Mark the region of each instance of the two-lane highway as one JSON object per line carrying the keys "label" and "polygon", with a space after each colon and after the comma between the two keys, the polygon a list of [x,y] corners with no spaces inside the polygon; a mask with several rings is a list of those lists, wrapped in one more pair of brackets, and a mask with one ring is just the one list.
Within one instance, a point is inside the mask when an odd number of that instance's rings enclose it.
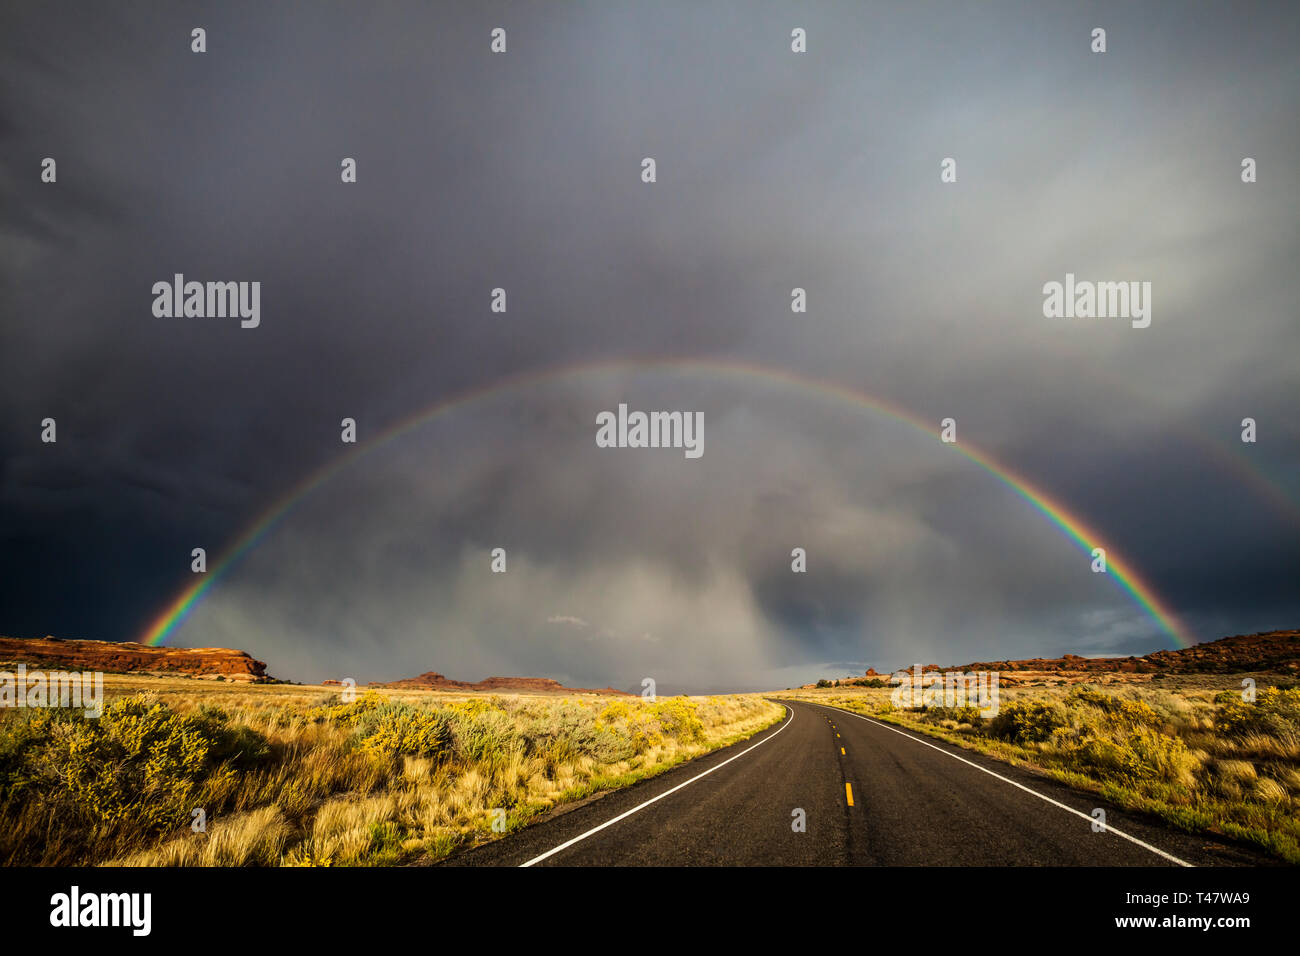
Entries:
{"label": "two-lane highway", "polygon": [[[450,865],[1016,865],[1153,866],[1254,864],[1268,861],[1251,851],[1177,832],[1147,820],[1134,818],[1092,796],[1022,770],[838,708],[785,700],[786,719],[750,739],[682,765],[655,778],[560,811],[518,833],[451,858]],[[1099,806],[1106,810],[1106,830],[1095,830],[1092,811]]]}

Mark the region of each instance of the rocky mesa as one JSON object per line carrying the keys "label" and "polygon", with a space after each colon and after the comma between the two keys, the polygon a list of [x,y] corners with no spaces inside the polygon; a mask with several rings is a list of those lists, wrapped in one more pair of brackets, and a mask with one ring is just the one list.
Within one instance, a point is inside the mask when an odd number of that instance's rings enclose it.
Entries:
{"label": "rocky mesa", "polygon": [[224,648],[189,648],[153,647],[131,642],[64,639],[48,636],[35,639],[0,637],[0,662],[19,663],[51,669],[188,676],[205,679],[252,683],[267,683],[275,680],[265,673],[266,664],[253,658],[244,651]]}
{"label": "rocky mesa", "polygon": [[1189,674],[1254,672],[1295,672],[1300,669],[1300,630],[1283,630],[1232,636],[1175,650],[1160,650],[1138,657],[1112,658],[1086,658],[1070,654],[1054,659],[1030,659],[972,663],[961,668],[941,668],[945,670],[1027,671],[1034,672],[1065,671],[1083,673],[1146,673]]}

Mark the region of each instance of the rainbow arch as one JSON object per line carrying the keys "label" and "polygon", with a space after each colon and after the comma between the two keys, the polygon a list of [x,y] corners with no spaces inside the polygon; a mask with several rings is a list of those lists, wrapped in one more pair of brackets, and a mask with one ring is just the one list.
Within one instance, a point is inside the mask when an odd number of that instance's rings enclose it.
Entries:
{"label": "rainbow arch", "polygon": [[[296,504],[369,452],[447,414],[507,391],[597,372],[648,371],[698,372],[720,377],[740,377],[828,397],[856,407],[876,411],[937,439],[939,429],[896,405],[850,386],[815,379],[786,369],[749,362],[719,359],[656,357],[604,359],[558,366],[509,377],[452,395],[399,420],[301,481],[262,512],[221,556],[208,573],[182,591],[151,621],[140,642],[159,647],[185,621],[208,591],[294,509]],[[1014,491],[1087,555],[1096,547],[1105,547],[1109,577],[1181,648],[1197,643],[1194,635],[1144,578],[1079,517],[1016,472],[963,441],[948,446]]]}

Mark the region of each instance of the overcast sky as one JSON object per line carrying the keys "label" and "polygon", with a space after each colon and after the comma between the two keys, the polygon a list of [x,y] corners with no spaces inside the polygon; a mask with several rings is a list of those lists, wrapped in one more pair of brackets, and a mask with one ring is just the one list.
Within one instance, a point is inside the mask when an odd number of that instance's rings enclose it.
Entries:
{"label": "overcast sky", "polygon": [[[1087,522],[1204,639],[1300,623],[1300,323],[1295,290],[1300,198],[1296,4],[570,3],[5,4],[0,27],[0,634],[131,640],[188,584],[192,547],[218,558],[277,498],[345,453],[339,420],[354,416],[362,443],[437,400],[535,370],[654,354],[760,364],[870,393],[934,424],[955,417],[959,439],[1022,474]],[[493,393],[367,453],[304,499],[210,590],[170,643],[245,648],[285,678],[393,679],[432,669],[463,679],[529,673],[583,686],[637,687],[649,675],[662,691],[767,688],[875,668],[1072,653],[1141,653],[1172,645],[1155,621],[1033,506],[951,447],[880,414],[754,375],[599,368]],[[595,415],[618,406],[704,413],[704,454],[595,447]],[[1044,318],[1044,282],[1084,279],[1152,283],[1152,325],[1138,330],[1125,318]],[[178,272],[188,279],[261,282],[261,320],[154,317],[152,286]],[[807,549],[808,573],[791,573],[791,548]],[[808,312],[791,312],[791,288],[807,289]],[[357,159],[357,183],[340,182],[342,158]],[[492,28],[507,30],[507,53],[489,51]],[[490,572],[492,548],[506,548],[507,573]],[[1258,183],[1241,182],[1242,158],[1257,160]],[[207,30],[207,53],[190,52],[193,27]],[[1258,443],[1239,440],[1246,416],[1258,421]],[[1092,28],[1106,28],[1106,53],[1090,52]],[[507,312],[489,311],[494,287],[507,289]],[[807,30],[807,53],[790,52],[793,28]],[[657,160],[657,183],[641,182],[642,158]],[[57,182],[40,182],[43,158],[57,160]],[[957,182],[939,181],[943,158],[956,159]],[[57,420],[57,444],[40,441],[45,417]]]}

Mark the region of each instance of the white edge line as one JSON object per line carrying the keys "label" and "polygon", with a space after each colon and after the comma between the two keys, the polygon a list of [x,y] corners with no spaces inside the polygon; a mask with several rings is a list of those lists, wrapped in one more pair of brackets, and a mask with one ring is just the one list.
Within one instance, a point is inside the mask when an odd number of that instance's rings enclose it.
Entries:
{"label": "white edge line", "polygon": [[632,815],[677,791],[699,780],[774,738],[793,722],[795,712],[788,705],[782,704],[789,713],[789,720],[784,722],[775,732],[737,754],[701,773],[583,833],[521,864],[520,868],[529,867],[555,854]]}
{"label": "white edge line", "polygon": [[[952,752],[890,725],[843,708],[825,704],[819,705],[838,710],[892,731],[954,759],[958,760],[1068,812],[1091,822],[1095,822],[1093,817],[1036,791],[1016,781],[997,773]],[[1190,868],[1194,865],[1145,842],[1121,831],[1108,824],[1103,824],[1105,833],[1112,833],[1153,853],[1177,865]]]}

